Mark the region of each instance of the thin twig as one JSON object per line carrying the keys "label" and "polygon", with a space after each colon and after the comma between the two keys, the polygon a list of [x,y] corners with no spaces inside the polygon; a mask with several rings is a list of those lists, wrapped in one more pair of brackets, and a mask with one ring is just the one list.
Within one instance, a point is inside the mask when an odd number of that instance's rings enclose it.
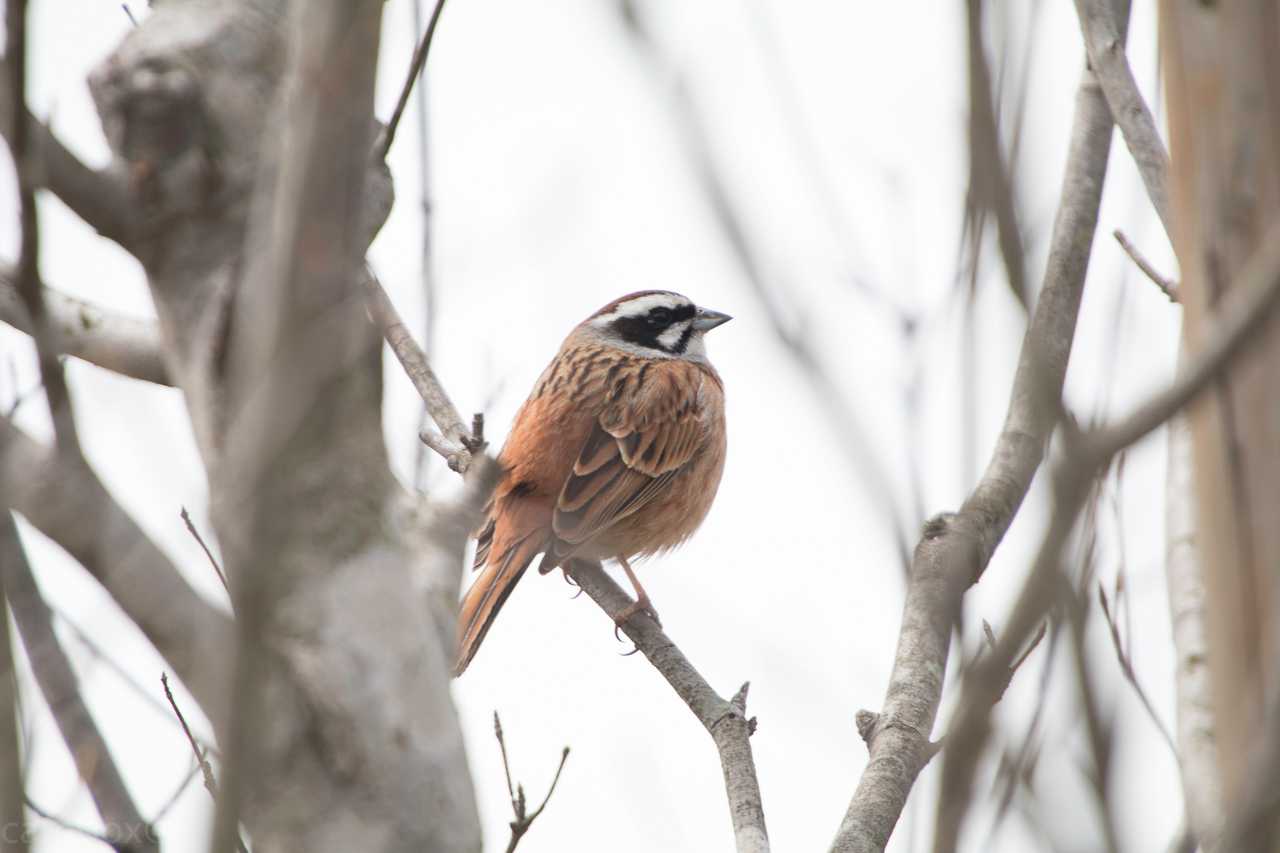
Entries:
{"label": "thin twig", "polygon": [[202,751],[175,699],[169,685],[167,678],[167,673],[162,673],[161,680],[165,695],[187,738],[195,758],[199,762],[205,788],[216,801],[217,795],[217,787],[212,767],[207,758],[207,753]]}
{"label": "thin twig", "polygon": [[1158,272],[1121,230],[1117,229],[1113,231],[1113,235],[1121,247],[1142,272],[1151,280],[1172,303],[1179,304],[1178,286],[1174,281]]}
{"label": "thin twig", "polygon": [[527,803],[522,785],[517,785],[513,791],[512,781],[504,735],[497,710],[494,710],[494,724],[495,736],[500,746],[507,788],[511,802],[514,818],[509,824],[511,835],[505,853],[513,853],[522,838],[545,808],[555,789],[570,752],[570,746],[563,747],[560,761],[547,793],[538,808],[531,813],[527,813]]}
{"label": "thin twig", "polygon": [[395,108],[376,146],[378,160],[385,160],[395,136],[400,121],[407,104],[410,93],[426,62],[438,21],[445,4],[445,0],[437,0],[426,30],[417,47],[411,63],[409,72],[399,94]]}
{"label": "thin twig", "polygon": [[195,526],[191,519],[187,509],[183,505],[180,512],[180,516],[184,522],[189,532],[195,539],[206,555],[209,562],[223,586],[225,591],[230,595],[229,586],[225,574]]}
{"label": "thin twig", "polygon": [[152,826],[159,824],[175,805],[192,782],[201,771],[201,763],[197,760],[193,760],[187,772],[179,784],[156,812],[150,822]]}
{"label": "thin twig", "polygon": [[1177,762],[1179,756],[1176,744],[1170,731],[1155,709],[1153,704],[1138,680],[1131,658],[1122,641],[1118,625],[1111,611],[1110,604],[1103,585],[1100,581],[1097,587],[1097,593],[1103,614],[1110,633],[1117,660],[1126,679],[1134,690],[1144,708],[1164,739]]}

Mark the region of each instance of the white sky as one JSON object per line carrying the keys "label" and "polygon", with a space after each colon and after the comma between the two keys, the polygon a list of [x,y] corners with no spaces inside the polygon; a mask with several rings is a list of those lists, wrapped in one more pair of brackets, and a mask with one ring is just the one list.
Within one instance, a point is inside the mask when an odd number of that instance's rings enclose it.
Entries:
{"label": "white sky", "polygon": [[[955,508],[982,467],[1003,417],[1023,320],[988,253],[977,308],[976,448],[963,446],[959,302],[951,300],[967,167],[963,4],[925,2],[836,4],[809,0],[646,4],[661,42],[692,84],[768,272],[854,403],[897,494],[871,494],[847,463],[808,386],[777,342],[710,216],[685,158],[665,87],[631,47],[610,2],[456,0],[445,10],[429,65],[438,307],[435,366],[464,413],[484,408],[495,441],[569,328],[600,305],[629,290],[665,286],[735,316],[708,344],[728,390],[730,455],[718,502],[700,533],[682,550],[641,567],[668,632],[724,696],[751,679],[750,712],[760,720],[753,742],[771,837],[778,851],[826,849],[867,755],[852,722],[857,708],[879,708],[892,659],[904,585],[879,510],[885,499],[907,506],[910,457],[919,465],[926,513]],[[521,851],[732,849],[719,765],[710,739],[642,656],[622,658],[607,617],[554,576],[531,576],[514,593],[472,667],[456,686],[489,850],[505,849],[509,811],[490,715],[500,709],[516,776],[539,799],[565,743],[574,749],[552,803],[522,843]],[[1121,414],[1171,376],[1178,314],[1149,283],[1131,273],[1109,232],[1121,227],[1170,273],[1173,261],[1117,135],[1067,389],[1078,414]],[[73,363],[68,371],[86,452],[114,494],[211,600],[222,592],[177,514],[186,505],[207,532],[205,484],[178,393]],[[154,813],[190,766],[189,750],[161,703],[160,660],[84,572],[39,535],[24,529],[45,595],[147,690],[145,698],[63,631],[97,717],[145,814]],[[1172,656],[1162,570],[1163,435],[1132,452],[1118,499],[1105,504],[1100,572],[1109,582],[1123,563],[1132,602],[1135,665],[1163,717],[1172,727]],[[33,5],[32,104],[79,153],[101,164],[107,153],[83,79],[130,26],[116,2],[51,0]],[[1071,3],[1042,3],[1019,204],[1038,285],[1058,191],[1082,49]],[[1099,618],[1089,624],[1103,702],[1119,711],[1115,794],[1127,850],[1163,850],[1182,815],[1175,763],[1117,671]],[[52,286],[141,316],[152,312],[140,267],[49,199],[41,203],[42,273]],[[1072,692],[1050,689],[1046,745],[1035,780],[1042,802],[1027,813],[1061,850],[1097,848],[1096,826],[1080,771],[1085,742]],[[370,256],[405,316],[421,318],[418,173],[412,112],[392,152],[399,201]],[[25,681],[32,797],[44,807],[88,826],[96,819],[33,683]],[[1044,482],[1040,482],[968,605],[970,634],[985,617],[998,631],[1044,526]],[[415,40],[409,0],[387,3],[378,114],[388,115]],[[411,477],[418,400],[394,364],[386,386],[386,434],[398,472]],[[159,826],[169,851],[201,850],[211,803],[197,782]],[[926,771],[889,849],[908,852],[931,844],[936,766]],[[0,328],[0,402],[35,384],[35,366],[26,337]],[[1046,652],[1036,652],[997,712],[1016,741],[1035,705]],[[1136,0],[1129,54],[1144,93],[1155,93],[1154,3]],[[1036,837],[1016,815],[991,839],[989,812],[970,823],[968,850],[1024,850]],[[849,283],[852,271],[923,320],[918,346],[906,347],[891,315]],[[852,234],[833,228],[795,144],[797,127]],[[17,249],[12,175],[6,160],[0,183],[3,252]],[[101,849],[36,818],[39,851]],[[903,384],[918,370],[922,378],[919,437],[906,435]],[[21,408],[24,427],[48,435],[42,397]],[[429,482],[445,494],[457,485],[438,465]]]}

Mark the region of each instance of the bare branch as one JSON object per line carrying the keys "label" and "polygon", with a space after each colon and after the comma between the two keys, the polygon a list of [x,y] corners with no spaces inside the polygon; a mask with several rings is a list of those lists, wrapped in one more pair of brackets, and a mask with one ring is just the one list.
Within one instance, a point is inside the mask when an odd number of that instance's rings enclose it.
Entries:
{"label": "bare branch", "polygon": [[91,469],[79,457],[67,458],[36,442],[6,419],[0,419],[0,491],[9,507],[16,510],[78,560],[109,593],[179,675],[216,726],[230,679],[228,650],[232,648],[233,626],[227,617],[206,603],[189,587],[169,560],[111,497]]}
{"label": "bare branch", "polygon": [[472,461],[472,455],[484,448],[483,434],[467,430],[457,410],[432,369],[424,353],[413,338],[377,278],[368,272],[363,281],[370,314],[423,400],[431,416],[440,427],[441,433],[428,428],[422,432],[421,440],[444,458],[453,470],[465,474]]}
{"label": "bare branch", "polygon": [[[746,697],[748,685],[744,684],[730,702],[726,701],[715,692],[658,624],[646,613],[640,612],[622,624],[621,629],[667,681],[712,736],[720,756],[738,853],[767,853],[769,845],[762,804],[749,737],[755,728],[755,720],[746,718]],[[613,619],[634,602],[597,564],[573,561],[569,572],[574,581]]]}
{"label": "bare branch", "polygon": [[[55,351],[82,359],[117,373],[157,384],[172,385],[163,357],[159,329],[154,322],[125,316],[45,287],[42,291],[43,305],[52,335],[52,345]],[[29,334],[35,332],[31,317],[18,292],[15,275],[9,270],[0,268],[0,321]]]}
{"label": "bare branch", "polygon": [[445,4],[445,0],[437,0],[426,29],[415,51],[408,74],[402,87],[392,114],[375,147],[376,155],[379,160],[385,160],[392,144],[399,124],[415,82],[425,66],[438,21]]}
{"label": "bare branch", "polygon": [[[1090,73],[1086,70],[1079,87],[1062,195],[1054,228],[1043,286],[1024,339],[1005,425],[985,474],[957,514],[939,517],[927,524],[914,555],[893,671],[868,762],[833,843],[833,851],[882,851],[886,844],[921,768],[931,755],[929,738],[939,705],[952,630],[963,592],[981,576],[1028,491],[1055,420],[1074,333],[1106,170],[1112,124],[1108,109]],[[1035,625],[1026,630],[1007,632],[1000,645],[1016,643],[1017,650]],[[1015,658],[1016,650],[1006,657],[992,678],[993,692]],[[994,653],[985,656],[979,668],[994,667]],[[992,693],[984,697],[983,714],[992,706]]]}
{"label": "bare branch", "polygon": [[532,824],[545,808],[555,789],[571,749],[566,745],[562,752],[560,761],[550,786],[541,804],[531,814],[527,810],[527,804],[522,786],[517,785],[513,792],[512,781],[504,735],[498,714],[495,709],[494,716],[494,724],[495,736],[500,746],[507,788],[513,811],[514,819],[509,823],[511,834],[505,853],[513,853],[521,840]]}
{"label": "bare branch", "polygon": [[92,798],[103,825],[130,837],[129,849],[135,851],[159,851],[159,843],[152,826],[142,817],[127,788],[108,747],[81,695],[77,678],[54,632],[51,612],[40,594],[11,514],[0,509],[0,569],[6,594],[34,675],[73,762]]}
{"label": "bare branch", "polygon": [[1161,139],[1152,115],[1139,90],[1126,56],[1122,28],[1117,28],[1111,0],[1075,0],[1090,65],[1102,89],[1113,117],[1137,166],[1147,192],[1168,236],[1172,239],[1168,186],[1169,156]]}
{"label": "bare branch", "polygon": [[1025,312],[1030,306],[1024,248],[1016,213],[1013,184],[1002,157],[995,109],[992,98],[991,78],[982,37],[982,0],[968,0],[967,6],[970,101],[969,129],[970,173],[969,183],[971,198],[983,208],[995,213],[999,246],[1010,289]]}
{"label": "bare branch", "polygon": [[1170,731],[1155,709],[1153,704],[1138,680],[1130,656],[1123,643],[1118,625],[1112,614],[1110,604],[1103,585],[1099,583],[1097,589],[1100,604],[1112,641],[1117,660],[1126,679],[1131,685],[1148,715],[1162,736],[1176,760],[1178,759],[1178,750]]}
{"label": "bare branch", "polygon": [[225,574],[202,537],[194,525],[186,508],[182,506],[180,516],[188,531],[200,546],[225,590],[230,594],[229,586]]}
{"label": "bare branch", "polygon": [[1169,300],[1175,304],[1179,302],[1178,292],[1178,285],[1168,278],[1157,271],[1153,266],[1128,239],[1122,231],[1117,229],[1113,231],[1113,235],[1122,248],[1139,268],[1161,291]]}
{"label": "bare branch", "polygon": [[4,572],[0,572],[0,825],[12,830],[0,842],[5,853],[27,853],[27,839],[23,802],[25,797],[17,714],[18,700],[16,671],[10,641],[11,633],[10,628],[7,585]]}

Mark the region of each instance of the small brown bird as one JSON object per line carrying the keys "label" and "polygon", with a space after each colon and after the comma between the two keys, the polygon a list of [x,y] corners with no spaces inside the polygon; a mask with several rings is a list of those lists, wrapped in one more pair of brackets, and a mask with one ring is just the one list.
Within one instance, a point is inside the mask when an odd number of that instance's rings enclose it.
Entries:
{"label": "small brown bird", "polygon": [[482,571],[461,604],[455,676],[465,671],[503,603],[531,562],[540,555],[543,575],[571,559],[619,561],[636,591],[638,600],[618,617],[619,626],[640,610],[653,610],[628,561],[672,548],[687,539],[707,515],[721,479],[726,449],[723,385],[706,356],[703,334],[731,319],[728,315],[700,308],[684,296],[668,291],[647,291],[629,294],[601,308],[571,331],[518,414],[499,459],[503,474],[486,509],[487,518],[479,531],[474,568]]}

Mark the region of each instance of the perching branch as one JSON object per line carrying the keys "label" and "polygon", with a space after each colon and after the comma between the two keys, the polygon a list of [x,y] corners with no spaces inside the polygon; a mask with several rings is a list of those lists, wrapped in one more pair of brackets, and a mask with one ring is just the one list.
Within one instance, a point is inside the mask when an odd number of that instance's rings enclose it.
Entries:
{"label": "perching branch", "polygon": [[423,351],[413,338],[376,276],[367,271],[363,277],[368,309],[381,333],[394,352],[440,430],[427,427],[420,436],[422,441],[446,460],[450,468],[464,475],[472,463],[473,455],[484,448],[483,419],[477,414],[470,431],[466,428],[457,410],[432,369]]}
{"label": "perching branch", "polygon": [[[125,316],[44,286],[42,290],[45,314],[52,334],[52,345],[55,352],[76,357],[117,373],[157,384],[172,385],[163,357],[159,330],[155,322]],[[28,334],[35,333],[31,317],[19,294],[13,270],[0,268],[0,321]]]}
{"label": "perching branch", "polygon": [[140,814],[115,763],[113,756],[84,701],[73,669],[54,632],[52,615],[37,586],[11,514],[0,509],[0,571],[5,592],[37,683],[75,766],[91,796],[102,823],[118,836],[127,837],[129,851],[158,851],[160,846],[152,827]]}
{"label": "perching branch", "polygon": [[[647,613],[638,613],[622,624],[621,629],[667,681],[712,736],[720,756],[738,853],[766,853],[770,849],[760,793],[749,737],[755,731],[755,720],[746,718],[746,701],[748,684],[744,684],[730,701],[723,700],[710,686],[658,624]],[[634,601],[597,564],[574,561],[568,569],[572,579],[613,619]]]}
{"label": "perching branch", "polygon": [[[929,738],[939,706],[950,638],[964,591],[979,579],[1027,493],[1054,424],[1075,328],[1107,164],[1112,124],[1107,106],[1091,74],[1086,69],[1079,88],[1064,182],[1043,285],[1023,342],[1005,425],[985,474],[957,514],[938,518],[926,526],[914,555],[894,666],[868,762],[833,843],[832,851],[883,851],[919,772],[931,755]],[[1000,645],[1016,642],[1019,649],[1029,633],[1007,631]],[[1017,655],[1012,652],[1003,662],[1002,675]],[[994,658],[994,653],[985,656],[984,667]],[[989,693],[982,708],[992,706]]]}
{"label": "perching branch", "polygon": [[1149,197],[1170,239],[1172,235],[1168,189],[1169,156],[1161,139],[1152,115],[1139,90],[1126,56],[1122,28],[1118,28],[1110,0],[1075,0],[1090,65],[1102,89],[1114,120],[1136,164]]}

